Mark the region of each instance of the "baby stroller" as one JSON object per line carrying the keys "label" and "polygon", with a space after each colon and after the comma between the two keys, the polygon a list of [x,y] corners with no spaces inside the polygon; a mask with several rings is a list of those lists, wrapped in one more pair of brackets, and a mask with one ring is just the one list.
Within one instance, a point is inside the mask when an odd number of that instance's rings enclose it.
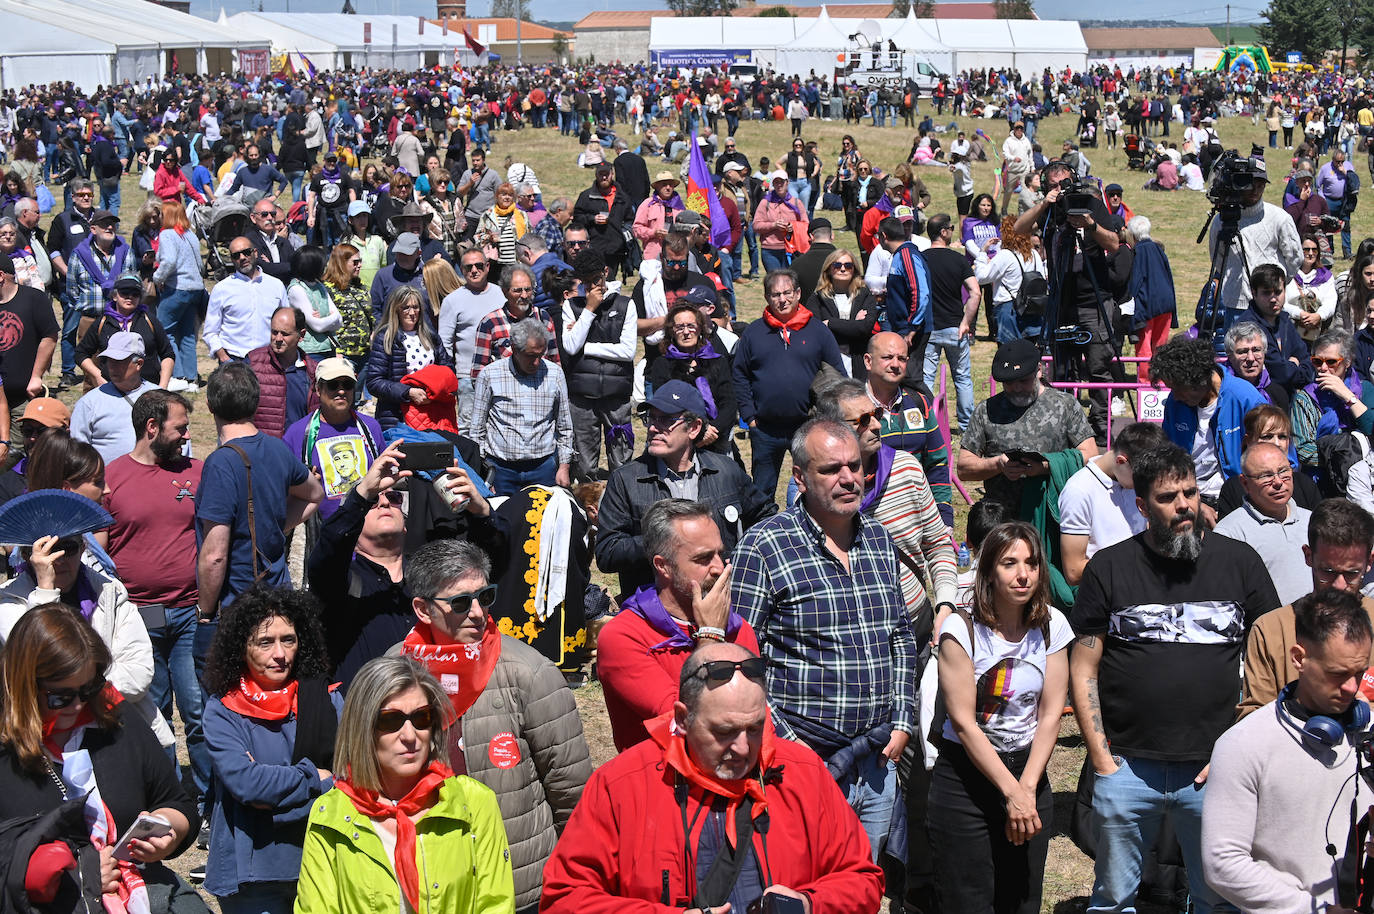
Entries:
{"label": "baby stroller", "polygon": [[1147,166],[1147,160],[1141,137],[1136,134],[1128,134],[1124,137],[1123,148],[1128,158],[1127,167],[1132,170],[1145,170]]}
{"label": "baby stroller", "polygon": [[253,228],[250,218],[251,205],[240,199],[226,196],[219,199],[211,207],[198,207],[197,212],[197,229],[207,242],[206,271],[208,277],[218,281],[233,273],[235,269],[233,257],[229,254],[229,246],[234,238],[247,235]]}
{"label": "baby stroller", "polygon": [[1084,124],[1079,136],[1079,143],[1080,147],[1091,147],[1095,148],[1097,145],[1097,124],[1091,120]]}

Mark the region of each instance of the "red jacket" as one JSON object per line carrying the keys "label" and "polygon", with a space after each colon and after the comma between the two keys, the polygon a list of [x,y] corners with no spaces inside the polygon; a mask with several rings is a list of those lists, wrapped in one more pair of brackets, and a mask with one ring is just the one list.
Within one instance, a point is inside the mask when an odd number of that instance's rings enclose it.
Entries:
{"label": "red jacket", "polygon": [[[267,344],[249,352],[245,358],[257,377],[260,388],[259,407],[252,421],[259,431],[277,438],[283,438],[286,426],[287,378]],[[312,360],[302,353],[308,388],[307,414],[319,408],[319,400],[315,382],[315,366]]]}
{"label": "red jacket", "polygon": [[427,431],[445,431],[457,434],[456,401],[458,386],[456,376],[451,368],[435,363],[401,377],[401,383],[409,386],[423,388],[429,400],[423,405],[418,405],[408,402],[401,420],[415,430]]}
{"label": "red jacket", "polygon": [[[598,635],[598,673],[617,751],[623,751],[647,738],[645,723],[671,709],[678,695],[681,670],[691,652],[685,648],[652,649],[663,641],[665,636],[653,628],[635,611],[622,611],[612,618]],[[757,654],[758,646],[754,631],[745,620],[733,640]]]}
{"label": "red jacket", "polygon": [[[545,868],[540,911],[561,914],[679,914],[689,903],[680,810],[674,795],[674,774],[663,762],[663,749],[648,739],[594,771]],[[767,883],[783,885],[810,896],[813,914],[869,914],[879,909],[884,882],[881,870],[873,863],[866,833],[820,758],[806,746],[780,738],[775,741],[775,768],[781,766],[780,780],[766,787],[770,823],[766,838],[755,831],[754,851]],[[696,789],[687,801],[689,822],[699,808]]]}

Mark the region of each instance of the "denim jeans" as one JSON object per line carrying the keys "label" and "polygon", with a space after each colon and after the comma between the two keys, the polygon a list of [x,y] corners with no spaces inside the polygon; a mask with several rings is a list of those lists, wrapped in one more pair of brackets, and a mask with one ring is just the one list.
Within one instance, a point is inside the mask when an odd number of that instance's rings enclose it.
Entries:
{"label": "denim jeans", "polygon": [[877,861],[886,841],[897,795],[897,768],[879,752],[875,752],[859,763],[854,772],[837,782],[841,792],[845,794],[848,803],[858,817],[869,839],[873,861]]}
{"label": "denim jeans", "polygon": [[800,201],[803,208],[808,207],[811,196],[811,187],[809,178],[797,180],[789,180],[789,190],[792,195]]}
{"label": "denim jeans", "polygon": [[728,300],[728,308],[730,316],[733,320],[736,314],[734,286],[734,282],[737,269],[735,265],[733,252],[728,249],[722,247],[719,251],[721,262],[720,278]]}
{"label": "denim jeans", "polygon": [[993,312],[995,321],[997,340],[999,345],[1021,338],[1021,330],[1018,317],[1015,310],[1015,302],[1011,300],[993,303]]}
{"label": "denim jeans", "polygon": [[157,318],[169,337],[175,353],[174,377],[193,381],[197,376],[197,354],[198,306],[205,291],[198,290],[173,290],[161,294],[157,309]]}
{"label": "denim jeans", "polygon": [[117,214],[120,209],[121,195],[120,183],[116,182],[112,185],[113,189],[109,191],[105,190],[105,185],[101,181],[100,190],[101,208]]}
{"label": "denim jeans", "polygon": [[491,487],[497,495],[514,495],[526,486],[533,485],[554,486],[558,466],[556,453],[546,457],[527,460],[504,462],[494,458],[489,459],[492,468]]}
{"label": "denim jeans", "polygon": [[952,370],[957,396],[957,419],[961,428],[967,428],[974,411],[974,398],[971,371],[971,353],[970,336],[960,339],[958,326],[932,331],[925,349],[924,362],[924,379],[927,387],[933,391],[936,387],[940,356],[942,351]]}
{"label": "denim jeans", "polygon": [[789,265],[789,256],[787,252],[780,248],[776,249],[766,248],[761,248],[762,265],[765,272],[781,269],[786,269]]}
{"label": "denim jeans", "polygon": [[1194,914],[1211,914],[1216,910],[1233,910],[1204,882],[1201,862],[1200,829],[1205,786],[1196,785],[1193,780],[1207,763],[1207,759],[1184,762],[1164,762],[1132,757],[1116,757],[1122,767],[1107,777],[1098,776],[1095,781],[1092,819],[1097,848],[1094,887],[1087,911],[1091,914],[1134,912],[1144,854],[1154,843],[1165,816],[1169,817],[1178,839],[1187,871]]}
{"label": "denim jeans", "polygon": [[769,434],[756,427],[748,429],[751,443],[751,475],[757,488],[770,500],[776,500],[776,492],[784,456],[788,451],[790,444],[790,436],[780,437]]}
{"label": "denim jeans", "polygon": [[[61,358],[63,375],[78,373],[75,349],[78,338],[82,318],[88,315],[72,302],[64,297],[62,301]],[[93,317],[98,315],[89,315]]]}
{"label": "denim jeans", "polygon": [[305,172],[301,171],[295,171],[285,174],[292,187],[292,203],[301,201],[303,198],[302,188]]}
{"label": "denim jeans", "polygon": [[[1349,258],[1351,254],[1351,245],[1350,220],[1347,216],[1343,221],[1344,225],[1340,233],[1343,256]],[[1343,198],[1336,198],[1324,197],[1327,203],[1329,212],[1334,215],[1342,211],[1343,205]]]}
{"label": "denim jeans", "polygon": [[221,914],[289,914],[293,911],[297,893],[297,884],[293,882],[247,882],[241,883],[236,894],[218,897]]}
{"label": "denim jeans", "polygon": [[166,624],[160,628],[149,627],[148,632],[152,646],[154,666],[150,694],[164,717],[171,726],[174,695],[184,725],[187,749],[197,792],[203,797],[208,790],[211,771],[210,760],[201,724],[204,701],[204,695],[197,677],[193,658],[193,645],[197,624],[197,607],[193,604],[183,608],[167,608],[165,612]]}
{"label": "denim jeans", "polygon": [[470,428],[475,397],[475,380],[469,376],[468,378],[458,378],[456,399],[457,403],[457,416],[460,428]]}
{"label": "denim jeans", "polygon": [[739,244],[735,249],[734,263],[735,277],[737,281],[743,273],[743,266],[746,250],[750,264],[749,275],[757,275],[759,264],[759,247],[757,237],[751,224],[746,224]]}

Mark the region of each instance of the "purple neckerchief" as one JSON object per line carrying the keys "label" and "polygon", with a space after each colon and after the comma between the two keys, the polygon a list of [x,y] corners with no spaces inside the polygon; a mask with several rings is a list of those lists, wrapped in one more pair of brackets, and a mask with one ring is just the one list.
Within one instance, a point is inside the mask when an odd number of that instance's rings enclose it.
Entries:
{"label": "purple neckerchief", "polygon": [[[1321,389],[1315,381],[1302,388],[1318,406],[1320,414],[1314,438],[1339,432],[1352,427],[1353,421],[1350,405],[1339,399],[1329,392]],[[1349,390],[1359,400],[1362,396],[1362,384],[1356,372],[1350,370],[1343,381]]]}
{"label": "purple neckerchief", "polygon": [[[670,343],[664,357],[680,360],[719,358],[719,354],[714,350],[710,343],[706,342],[697,350],[693,352],[685,352]],[[715,420],[718,416],[718,409],[711,391],[709,383],[705,377],[699,375],[694,380],[695,385],[704,400],[708,419]]]}
{"label": "purple neckerchief", "polygon": [[[657,632],[667,636],[666,640],[650,648],[651,651],[680,648],[689,650],[695,647],[695,642],[671,616],[663,605],[653,585],[643,585],[622,603],[620,608],[636,613]],[[743,624],[742,616],[731,610],[727,619],[726,628],[727,641],[733,638]]]}
{"label": "purple neckerchief", "polygon": [[[76,581],[71,595],[75,598],[77,607],[84,618],[89,621],[97,607],[99,595],[88,579],[88,571],[84,565],[78,569]],[[21,561],[17,567],[20,574],[28,573],[30,577],[34,578],[29,563]],[[60,595],[65,598],[65,593]]]}
{"label": "purple neckerchief", "polygon": [[895,457],[895,449],[883,443],[878,451],[873,484],[866,492],[860,507],[860,513],[866,512],[877,501],[879,494],[883,489],[890,474]]}
{"label": "purple neckerchief", "polygon": [[656,194],[651,195],[650,201],[662,206],[667,210],[672,211],[676,210],[681,211],[685,210],[685,206],[679,194],[675,192],[672,197],[666,200],[663,199]]}
{"label": "purple neckerchief", "polygon": [[1267,389],[1272,382],[1271,378],[1266,368],[1262,368],[1261,373],[1254,384],[1260,394],[1268,403],[1273,404],[1272,398]]}
{"label": "purple neckerchief", "polygon": [[127,331],[132,324],[139,315],[147,313],[148,309],[146,304],[140,302],[132,314],[124,315],[112,304],[105,304],[103,315],[113,320],[119,327],[121,331]]}
{"label": "purple neckerchief", "polygon": [[873,205],[873,208],[878,210],[886,214],[890,215],[894,212],[895,206],[885,192],[879,198]]}
{"label": "purple neckerchief", "polygon": [[73,254],[82,262],[91,278],[103,290],[104,300],[108,301],[115,282],[123,272],[125,263],[130,251],[128,244],[122,239],[116,236],[110,258],[110,268],[108,273],[100,267],[97,256],[91,249],[93,236],[89,235],[75,247]]}
{"label": "purple neckerchief", "polygon": [[1294,281],[1301,288],[1305,288],[1309,286],[1319,286],[1332,279],[1332,273],[1327,267],[1319,265],[1310,280],[1303,279],[1300,271],[1294,274]]}
{"label": "purple neckerchief", "polygon": [[784,189],[780,196],[777,192],[770,190],[766,196],[767,201],[777,204],[786,204],[799,219],[803,217],[798,207],[795,200],[791,195],[788,190]]}

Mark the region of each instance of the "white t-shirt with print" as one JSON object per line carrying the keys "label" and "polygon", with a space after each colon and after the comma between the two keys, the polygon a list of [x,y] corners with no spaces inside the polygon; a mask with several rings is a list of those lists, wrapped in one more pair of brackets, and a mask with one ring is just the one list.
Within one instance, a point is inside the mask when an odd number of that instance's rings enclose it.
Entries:
{"label": "white t-shirt with print", "polygon": [[[948,634],[972,657],[975,674],[975,719],[997,752],[1009,752],[1027,748],[1034,738],[1048,655],[1065,649],[1073,639],[1073,630],[1060,610],[1050,607],[1048,650],[1041,628],[1031,628],[1019,643],[1008,642],[980,623],[974,622],[973,627],[977,640],[976,646],[971,645],[969,627],[963,617],[951,616],[942,629],[942,639]],[[960,742],[948,718],[943,725],[943,738]]]}

